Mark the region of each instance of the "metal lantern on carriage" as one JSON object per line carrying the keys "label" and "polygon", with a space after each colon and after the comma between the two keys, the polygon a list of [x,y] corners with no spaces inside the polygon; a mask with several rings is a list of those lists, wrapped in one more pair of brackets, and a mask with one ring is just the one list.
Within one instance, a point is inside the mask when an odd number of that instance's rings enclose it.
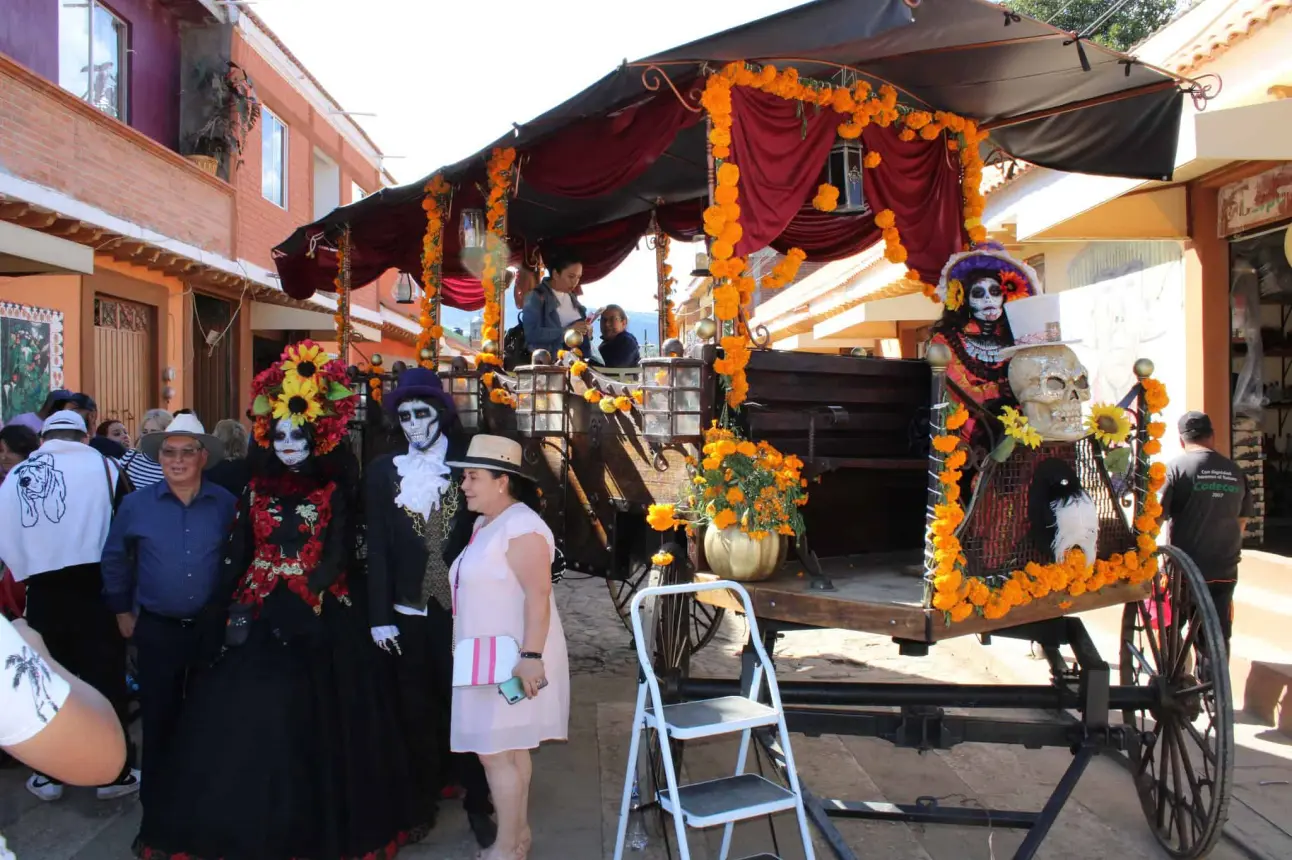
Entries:
{"label": "metal lantern on carriage", "polygon": [[464,250],[479,250],[485,248],[485,238],[487,230],[485,215],[483,209],[463,209],[460,216],[460,247]]}
{"label": "metal lantern on carriage", "polygon": [[437,372],[453,400],[462,428],[469,433],[477,432],[481,425],[481,399],[479,393],[480,382],[477,376],[470,368],[463,356],[439,356],[438,361]]}
{"label": "metal lantern on carriage", "polygon": [[643,432],[648,439],[659,444],[670,444],[702,441],[703,431],[702,413],[703,409],[702,384],[704,363],[699,359],[676,357],[647,358],[642,361],[643,419]]}
{"label": "metal lantern on carriage", "polygon": [[562,365],[544,364],[533,364],[516,367],[517,395],[516,415],[518,432],[525,436],[564,436],[568,428],[566,401],[568,377],[566,368]]}
{"label": "metal lantern on carriage", "polygon": [[871,208],[865,198],[863,178],[863,161],[865,153],[860,141],[840,138],[832,146],[822,178],[822,182],[833,186],[839,190],[838,204],[832,211],[836,214],[859,214],[869,212]]}

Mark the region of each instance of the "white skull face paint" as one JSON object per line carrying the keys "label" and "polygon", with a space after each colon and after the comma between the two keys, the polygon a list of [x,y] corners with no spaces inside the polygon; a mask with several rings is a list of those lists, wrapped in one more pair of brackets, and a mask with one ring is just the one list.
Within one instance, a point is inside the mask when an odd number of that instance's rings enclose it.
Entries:
{"label": "white skull face paint", "polygon": [[310,446],[308,438],[303,427],[293,425],[291,418],[282,418],[275,425],[273,433],[273,444],[276,455],[282,463],[290,468],[295,468],[305,461],[310,455]]}
{"label": "white skull face paint", "polygon": [[1003,313],[1004,297],[1002,287],[994,278],[984,277],[973,282],[968,291],[968,302],[972,315],[980,321],[993,322],[999,319]]}
{"label": "white skull face paint", "polygon": [[397,411],[399,423],[409,443],[410,449],[421,451],[428,449],[439,435],[438,416],[434,408],[424,400],[409,398],[400,404]]}

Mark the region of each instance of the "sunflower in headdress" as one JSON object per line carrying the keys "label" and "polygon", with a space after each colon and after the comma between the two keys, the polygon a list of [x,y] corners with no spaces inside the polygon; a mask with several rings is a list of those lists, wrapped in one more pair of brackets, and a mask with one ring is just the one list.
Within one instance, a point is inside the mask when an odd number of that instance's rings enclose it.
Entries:
{"label": "sunflower in headdress", "polygon": [[296,426],[310,424],[314,426],[315,453],[322,455],[331,451],[346,437],[350,420],[355,414],[358,398],[352,389],[344,363],[329,357],[322,347],[307,339],[285,349],[279,362],[257,375],[252,384],[253,403],[251,411],[255,419],[254,438],[261,447],[270,447],[273,422],[288,419]]}
{"label": "sunflower in headdress", "polygon": [[294,374],[284,376],[281,392],[277,398],[272,401],[272,417],[276,420],[289,417],[295,426],[314,422],[323,412],[323,406],[319,399],[317,386],[312,379],[304,379]]}
{"label": "sunflower in headdress", "polygon": [[1008,302],[1031,296],[1033,292],[1023,275],[1016,271],[1003,268],[998,275],[1004,296],[1004,301]]}
{"label": "sunflower in headdress", "polygon": [[321,347],[308,341],[304,341],[290,346],[285,350],[282,365],[285,380],[298,377],[302,380],[314,380],[316,391],[319,372],[328,359]]}

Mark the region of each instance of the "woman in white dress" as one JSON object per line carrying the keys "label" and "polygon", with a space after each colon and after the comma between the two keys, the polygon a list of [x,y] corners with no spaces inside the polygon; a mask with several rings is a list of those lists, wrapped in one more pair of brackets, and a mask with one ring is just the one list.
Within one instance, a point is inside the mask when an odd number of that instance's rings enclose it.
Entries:
{"label": "woman in white dress", "polygon": [[509,636],[519,644],[520,658],[511,673],[522,682],[526,698],[510,705],[495,686],[456,687],[452,693],[451,750],[477,753],[484,765],[497,815],[498,833],[495,845],[479,856],[485,860],[525,860],[532,841],[528,818],[529,785],[532,770],[530,751],[545,741],[568,739],[569,673],[566,642],[552,592],[551,567],[555,551],[553,535],[536,511],[538,497],[535,485],[521,471],[521,447],[517,442],[497,436],[477,435],[462,460],[448,463],[464,470],[462,486],[468,509],[478,514],[470,542],[453,563],[450,574],[455,616],[455,643],[478,637]]}

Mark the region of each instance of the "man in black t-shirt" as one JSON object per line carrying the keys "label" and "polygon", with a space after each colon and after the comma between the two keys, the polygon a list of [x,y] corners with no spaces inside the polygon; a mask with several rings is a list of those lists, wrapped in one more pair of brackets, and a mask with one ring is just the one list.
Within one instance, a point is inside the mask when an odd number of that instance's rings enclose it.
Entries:
{"label": "man in black t-shirt", "polygon": [[1232,604],[1241,553],[1242,536],[1246,520],[1252,514],[1252,501],[1245,477],[1237,465],[1214,450],[1214,431],[1209,415],[1191,410],[1179,420],[1179,433],[1184,452],[1169,464],[1161,502],[1165,519],[1170,521],[1169,542],[1189,555],[1203,574],[1220,618],[1227,649],[1232,632]]}

